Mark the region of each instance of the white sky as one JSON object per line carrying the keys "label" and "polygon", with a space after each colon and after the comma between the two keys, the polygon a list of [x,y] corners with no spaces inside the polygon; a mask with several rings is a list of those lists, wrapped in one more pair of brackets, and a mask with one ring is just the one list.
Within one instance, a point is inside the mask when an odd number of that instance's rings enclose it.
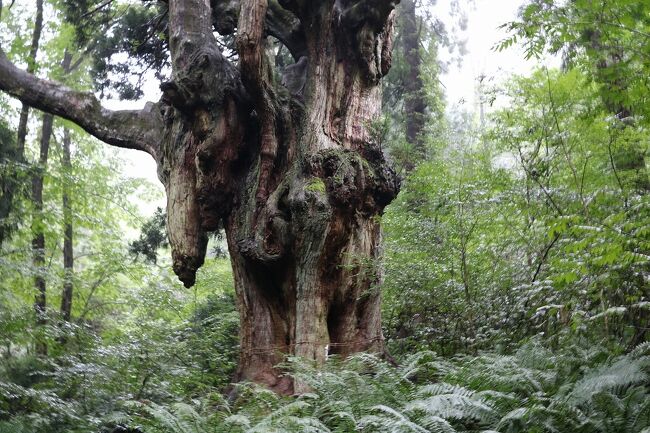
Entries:
{"label": "white sky", "polygon": [[[457,106],[467,111],[472,112],[477,110],[476,93],[477,76],[484,75],[489,79],[493,77],[493,84],[501,82],[513,74],[527,74],[539,61],[525,61],[522,47],[515,46],[500,52],[492,51],[495,45],[507,36],[504,30],[498,29],[500,25],[516,19],[517,11],[523,0],[474,0],[474,6],[467,9],[468,15],[467,31],[460,37],[466,39],[467,53],[464,57],[461,65],[452,64],[447,73],[440,77],[445,90],[449,107]],[[124,171],[131,177],[147,179],[164,190],[157,178],[155,164],[151,157],[139,151],[123,151],[123,155],[129,165]],[[452,24],[449,18],[449,1],[439,0],[434,10],[450,29]],[[134,102],[106,101],[105,105],[111,109],[142,108],[144,102]],[[165,206],[164,198],[159,198],[148,204],[141,204],[141,211],[146,214],[152,213],[156,206]],[[160,96],[155,82],[145,90],[145,100],[157,101]]]}
{"label": "white sky", "polygon": [[[508,36],[504,29],[497,28],[502,24],[515,20],[517,16],[518,8],[525,2],[521,0],[475,0],[475,5],[468,10],[468,21],[467,30],[464,35],[468,52],[460,66],[452,65],[447,74],[441,76],[441,81],[445,88],[447,102],[450,106],[457,105],[464,105],[466,110],[473,111],[476,107],[476,91],[477,77],[484,75],[488,79],[493,78],[494,84],[502,82],[514,74],[525,74],[531,71],[536,65],[541,65],[538,60],[525,60],[524,52],[521,46],[515,45],[500,52],[494,51],[493,47],[499,42]],[[448,7],[448,2],[440,0],[436,9],[441,11],[441,16]],[[546,59],[544,63],[557,66],[557,59]]]}

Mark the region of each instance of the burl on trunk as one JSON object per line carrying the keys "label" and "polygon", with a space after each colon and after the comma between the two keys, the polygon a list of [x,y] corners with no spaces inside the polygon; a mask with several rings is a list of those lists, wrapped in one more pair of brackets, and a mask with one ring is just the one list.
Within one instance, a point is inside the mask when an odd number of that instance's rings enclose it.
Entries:
{"label": "burl on trunk", "polygon": [[[399,190],[399,181],[383,157],[379,137],[373,136],[372,122],[380,115],[380,80],[390,68],[394,0],[169,0],[169,36],[172,65],[172,80],[161,85],[163,99],[136,112],[113,112],[103,109],[92,95],[79,93],[20,71],[0,55],[0,88],[33,106],[74,121],[108,144],[147,151],[155,158],[167,195],[168,228],[175,272],[187,287],[192,285],[206,253],[207,233],[224,228],[227,235],[241,320],[241,354],[238,377],[264,384],[280,392],[293,392],[293,384],[274,367],[289,353],[321,362],[328,353],[346,354],[382,348],[379,297],[380,215]],[[277,74],[268,53],[271,37],[287,46],[295,62]],[[212,31],[235,37],[238,60],[235,65],[223,55]]]}

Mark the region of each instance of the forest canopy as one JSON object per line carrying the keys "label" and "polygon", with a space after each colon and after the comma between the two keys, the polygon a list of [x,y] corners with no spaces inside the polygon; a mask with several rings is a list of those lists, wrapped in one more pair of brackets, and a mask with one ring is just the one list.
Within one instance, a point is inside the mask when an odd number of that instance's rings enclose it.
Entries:
{"label": "forest canopy", "polygon": [[[493,22],[500,30],[488,58],[504,52],[524,65],[517,74],[504,71],[474,73],[471,104],[450,99],[463,69],[473,67],[472,38],[485,36],[472,30],[489,0],[317,0],[40,0],[0,2],[0,433],[427,432],[515,432],[650,433],[650,3],[633,0],[515,0],[516,15]],[[147,181],[132,152],[139,152],[155,164]]]}

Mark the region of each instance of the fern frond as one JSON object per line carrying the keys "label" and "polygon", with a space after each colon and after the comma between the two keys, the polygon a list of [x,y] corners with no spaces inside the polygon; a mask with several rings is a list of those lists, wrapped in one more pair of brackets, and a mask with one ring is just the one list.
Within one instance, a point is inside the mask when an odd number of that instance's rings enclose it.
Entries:
{"label": "fern frond", "polygon": [[410,355],[399,369],[399,373],[402,378],[406,380],[411,380],[420,374],[424,373],[424,376],[440,378],[451,372],[453,368],[450,364],[439,357],[435,352],[429,351],[424,351]]}
{"label": "fern frond", "polygon": [[206,420],[197,413],[191,406],[184,403],[176,403],[172,406],[173,412],[160,405],[153,403],[141,407],[162,427],[172,433],[207,433],[206,426]]}
{"label": "fern frond", "polygon": [[596,394],[608,391],[618,393],[622,393],[631,386],[643,383],[648,380],[648,376],[644,369],[648,363],[647,358],[631,359],[628,357],[624,357],[612,365],[599,368],[585,376],[575,384],[567,399],[570,404],[577,405],[587,402]]}
{"label": "fern frond", "polygon": [[643,356],[650,356],[650,341],[639,344],[633,350],[629,352],[628,356],[634,359],[639,358]]}
{"label": "fern frond", "polygon": [[421,424],[431,432],[436,433],[455,433],[456,431],[446,419],[435,416],[426,416],[420,420],[420,424]]}
{"label": "fern frond", "polygon": [[650,399],[645,396],[645,400],[638,406],[634,410],[634,415],[630,419],[628,423],[628,432],[642,432],[646,430],[650,430]]}
{"label": "fern frond", "polygon": [[469,398],[476,394],[472,391],[460,386],[443,383],[437,383],[435,384],[427,385],[420,387],[417,391],[417,395],[421,397],[426,397],[440,395],[446,395],[450,394],[468,397]]}
{"label": "fern frond", "polygon": [[[411,421],[408,417],[396,410],[387,406],[382,405],[378,405],[371,408],[372,411],[377,412],[377,415],[364,416],[359,422],[358,427],[361,431],[382,432],[406,432],[429,433],[426,429]],[[453,430],[449,433],[455,433]]]}
{"label": "fern frond", "polygon": [[230,425],[234,425],[242,427],[246,429],[250,428],[251,424],[251,423],[250,419],[246,416],[242,414],[235,414],[229,416],[224,419],[224,423]]}
{"label": "fern frond", "polygon": [[485,423],[489,423],[495,419],[496,415],[495,411],[485,403],[459,394],[439,394],[427,398],[415,400],[407,403],[404,407],[407,412],[419,412],[429,416],[436,416],[447,419],[462,420],[473,420]]}
{"label": "fern frond", "polygon": [[512,393],[507,393],[489,390],[481,391],[474,394],[479,398],[487,403],[496,410],[501,413],[510,411],[520,406],[524,402]]}

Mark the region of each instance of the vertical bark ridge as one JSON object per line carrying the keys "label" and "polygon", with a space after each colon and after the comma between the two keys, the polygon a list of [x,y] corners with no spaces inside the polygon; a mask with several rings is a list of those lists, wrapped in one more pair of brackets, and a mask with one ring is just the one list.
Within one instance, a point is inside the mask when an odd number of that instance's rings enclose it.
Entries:
{"label": "vertical bark ridge", "polygon": [[260,139],[258,184],[256,198],[257,202],[261,204],[265,202],[269,195],[270,179],[278,149],[278,141],[276,129],[276,122],[275,93],[272,80],[273,76],[268,59],[265,54],[265,40],[264,35],[266,15],[268,7],[268,0],[242,0],[239,18],[237,41],[238,52],[240,57],[240,68],[242,81],[252,99],[261,124]]}

